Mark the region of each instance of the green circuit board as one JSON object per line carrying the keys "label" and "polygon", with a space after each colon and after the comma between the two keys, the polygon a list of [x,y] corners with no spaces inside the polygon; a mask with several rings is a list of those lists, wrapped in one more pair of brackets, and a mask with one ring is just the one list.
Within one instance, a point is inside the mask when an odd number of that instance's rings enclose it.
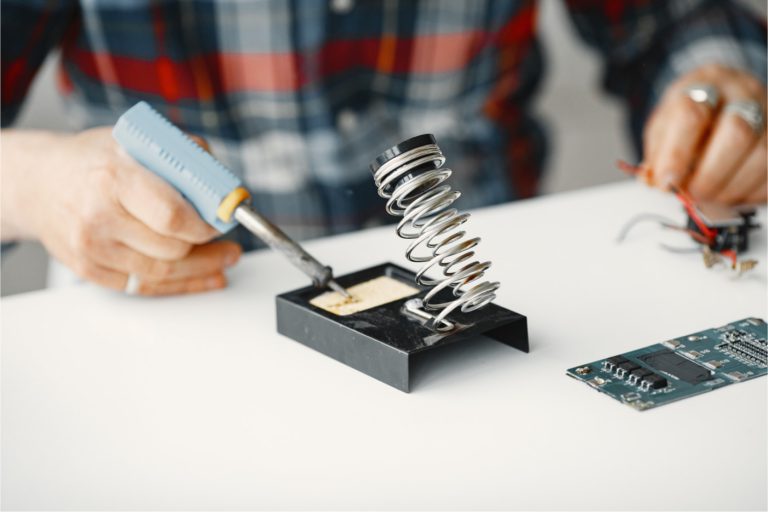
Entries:
{"label": "green circuit board", "polygon": [[567,374],[627,405],[638,410],[645,410],[767,374],[768,366],[767,327],[764,320],[748,318],[720,327],[706,330],[666,341],[622,354],[568,369]]}

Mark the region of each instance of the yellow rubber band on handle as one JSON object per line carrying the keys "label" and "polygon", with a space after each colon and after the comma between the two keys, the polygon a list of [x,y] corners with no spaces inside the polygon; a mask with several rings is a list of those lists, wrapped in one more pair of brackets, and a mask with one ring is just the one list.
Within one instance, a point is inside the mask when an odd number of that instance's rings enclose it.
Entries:
{"label": "yellow rubber band on handle", "polygon": [[217,217],[224,222],[230,222],[236,208],[244,201],[251,197],[249,192],[244,187],[238,187],[231,192],[222,200],[217,209]]}

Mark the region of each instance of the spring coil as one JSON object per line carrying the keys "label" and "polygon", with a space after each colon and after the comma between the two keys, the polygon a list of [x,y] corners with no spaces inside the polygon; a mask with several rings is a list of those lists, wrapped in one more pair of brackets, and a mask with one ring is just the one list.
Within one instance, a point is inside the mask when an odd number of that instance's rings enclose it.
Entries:
{"label": "spring coil", "polygon": [[[462,194],[453,190],[446,182],[453,172],[450,168],[441,168],[445,162],[445,157],[436,143],[424,144],[391,157],[374,172],[374,180],[380,196],[387,199],[386,210],[392,216],[403,217],[396,229],[398,236],[411,241],[406,251],[407,260],[423,264],[416,275],[416,282],[424,286],[433,286],[423,299],[424,310],[438,312],[433,318],[430,327],[437,328],[442,325],[451,325],[444,319],[457,308],[466,313],[480,309],[495,299],[500,282],[480,281],[491,265],[490,261],[481,262],[475,259],[475,248],[482,239],[478,237],[467,239],[461,227],[470,217],[470,213],[461,213],[450,205]],[[451,289],[454,299],[438,302],[435,296],[444,289]],[[425,273],[436,267],[440,270],[442,277],[435,279],[427,277]]]}

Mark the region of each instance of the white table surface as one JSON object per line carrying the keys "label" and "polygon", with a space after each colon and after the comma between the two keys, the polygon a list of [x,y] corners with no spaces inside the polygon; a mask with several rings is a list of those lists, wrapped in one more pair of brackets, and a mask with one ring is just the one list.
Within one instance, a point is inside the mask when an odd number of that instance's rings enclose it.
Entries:
{"label": "white table surface", "polygon": [[[766,317],[766,230],[754,236],[755,253],[762,261],[753,274],[736,280],[726,271],[705,270],[697,254],[672,254],[657,248],[660,240],[686,245],[684,236],[640,225],[621,246],[613,241],[625,220],[643,210],[683,218],[675,199],[630,182],[477,211],[467,226],[484,239],[479,252],[495,262],[491,276],[503,281],[497,302],[528,316],[531,350],[528,355],[488,339],[447,349],[424,369],[410,395],[401,392],[277,334],[275,327],[274,295],[305,285],[304,277],[273,253],[248,255],[231,273],[231,286],[224,291],[196,296],[154,299],[133,298],[84,285],[2,299],[2,502],[4,508],[85,509],[325,508],[342,509],[380,508],[665,509],[766,509],[767,378],[757,379],[649,411],[637,412],[565,376],[565,368],[748,316]],[[404,243],[387,227],[308,243],[309,250],[341,274],[388,260],[403,264]]]}

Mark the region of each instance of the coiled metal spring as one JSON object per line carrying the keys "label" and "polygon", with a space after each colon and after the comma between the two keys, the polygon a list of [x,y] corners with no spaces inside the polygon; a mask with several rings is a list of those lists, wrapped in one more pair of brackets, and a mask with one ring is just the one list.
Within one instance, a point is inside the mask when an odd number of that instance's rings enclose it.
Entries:
{"label": "coiled metal spring", "polygon": [[[386,210],[391,216],[403,216],[396,229],[398,236],[411,241],[405,255],[410,261],[423,264],[417,273],[416,280],[420,285],[432,287],[422,300],[424,312],[432,312],[428,326],[443,331],[453,329],[453,324],[446,320],[447,315],[458,308],[465,313],[478,310],[494,300],[500,283],[481,280],[491,265],[490,261],[481,262],[474,258],[474,249],[482,239],[478,237],[468,238],[462,227],[471,215],[467,213],[461,213],[451,205],[461,194],[446,183],[453,170],[443,167],[445,158],[432,135],[422,135],[407,140],[380,155],[371,166],[379,195],[387,200]],[[450,300],[440,300],[437,296],[442,290],[448,290],[453,294]],[[439,270],[441,277],[434,279],[425,275],[432,269]]]}

